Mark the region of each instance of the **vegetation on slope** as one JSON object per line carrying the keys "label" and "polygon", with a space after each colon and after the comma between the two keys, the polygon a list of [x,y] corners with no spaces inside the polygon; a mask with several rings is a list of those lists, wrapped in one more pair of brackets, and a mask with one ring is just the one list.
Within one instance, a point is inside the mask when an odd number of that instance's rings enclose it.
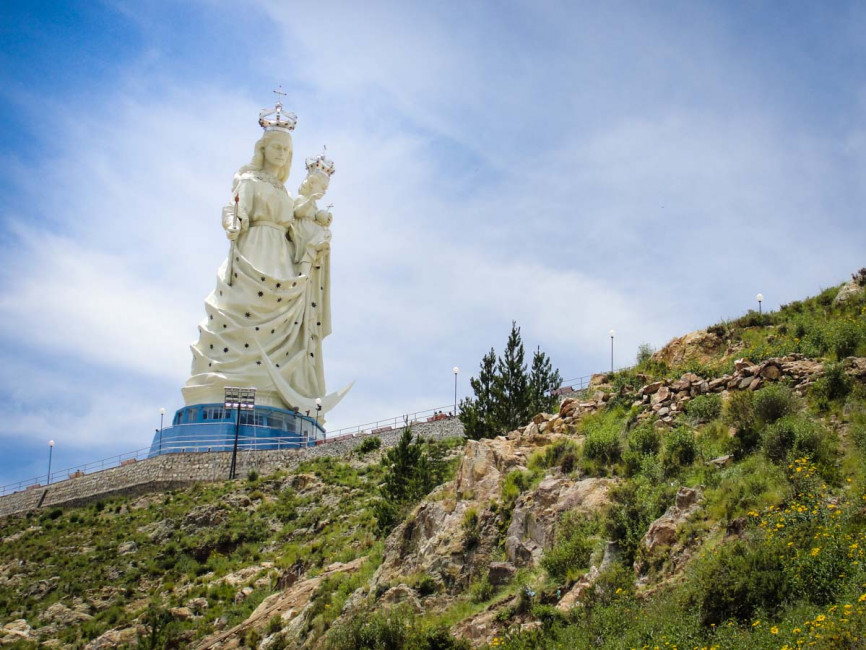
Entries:
{"label": "vegetation on slope", "polygon": [[[289,590],[294,580],[323,575],[290,637],[287,621],[278,617],[238,634],[247,647],[412,648],[498,647],[519,648],[624,648],[705,647],[728,648],[862,647],[866,625],[866,388],[850,357],[866,357],[866,291],[834,304],[837,288],[766,314],[753,313],[707,328],[721,342],[718,355],[670,363],[642,348],[636,367],[604,377],[595,409],[561,419],[555,430],[546,418],[535,418],[522,434],[536,441],[524,464],[503,469],[496,499],[461,506],[459,527],[449,531],[462,558],[489,563],[465,580],[446,583],[438,575],[407,572],[386,582],[376,577],[387,549],[412,541],[398,536],[425,534],[410,522],[418,515],[417,502],[452,475],[456,459],[443,448],[406,438],[384,455],[372,442],[357,457],[311,461],[291,472],[134,499],[113,499],[84,508],[52,509],[5,519],[0,530],[0,625],[24,618],[35,630],[16,647],[36,647],[36,639],[57,639],[63,647],[81,647],[110,630],[134,630],[129,646],[184,647],[245,620],[267,596]],[[494,576],[493,564],[506,565],[505,539],[514,511],[532,506],[528,498],[543,480],[563,478],[575,484],[588,479],[609,481],[608,503],[592,515],[564,511],[540,560]],[[665,414],[644,390],[649,384],[679,380],[686,372],[723,382],[730,390],[695,394]],[[741,386],[736,360],[745,357],[754,363],[784,357],[812,368],[805,378],[780,377]],[[445,485],[427,498],[448,511],[471,497]],[[323,574],[328,565],[360,559],[365,562],[357,572]],[[671,536],[651,539],[648,531],[669,516]],[[687,510],[672,507],[684,495],[696,498]],[[490,404],[490,412],[505,412],[501,405]]]}
{"label": "vegetation on slope", "polygon": [[[321,608],[310,617],[310,635],[320,634],[337,615],[345,598],[372,574],[381,559],[381,537],[375,520],[379,485],[388,478],[387,464],[373,457],[339,460],[328,457],[302,463],[296,470],[261,478],[253,471],[246,480],[204,485],[136,499],[114,498],[84,508],[52,509],[4,519],[0,552],[0,624],[24,618],[44,640],[53,638],[70,647],[81,647],[109,630],[139,626],[133,639],[155,647],[185,647],[196,639],[242,622],[265,597],[299,576],[314,576],[327,565],[367,556],[369,566],[354,576],[326,581],[316,596]],[[438,480],[447,479],[454,463],[439,468]],[[451,443],[430,443],[421,446],[446,450]],[[60,602],[73,614],[49,609]],[[36,642],[22,641],[19,647],[36,647]]]}

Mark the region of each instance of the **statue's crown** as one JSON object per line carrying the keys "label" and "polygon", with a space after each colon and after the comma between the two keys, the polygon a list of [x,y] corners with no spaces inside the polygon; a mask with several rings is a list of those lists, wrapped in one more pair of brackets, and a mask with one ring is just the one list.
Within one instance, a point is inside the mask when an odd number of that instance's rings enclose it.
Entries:
{"label": "statue's crown", "polygon": [[290,112],[283,112],[282,102],[278,101],[273,109],[263,108],[259,114],[259,123],[265,132],[272,131],[281,131],[286,133],[290,133],[294,130],[297,120],[297,115]]}
{"label": "statue's crown", "polygon": [[322,154],[315,157],[306,158],[306,168],[308,172],[314,169],[317,169],[325,173],[329,176],[333,175],[335,168],[333,161],[332,161],[325,156],[326,147]]}

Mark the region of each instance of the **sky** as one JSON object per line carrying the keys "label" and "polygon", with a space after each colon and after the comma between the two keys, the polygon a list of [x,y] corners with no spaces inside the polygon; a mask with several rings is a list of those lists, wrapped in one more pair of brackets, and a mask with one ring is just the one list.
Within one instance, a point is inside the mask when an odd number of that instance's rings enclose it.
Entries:
{"label": "sky", "polygon": [[767,310],[841,283],[866,262],[866,5],[858,2],[520,2],[514,1],[360,2],[33,0],[0,5],[0,390],[0,486],[46,473],[50,440],[54,440],[53,471],[149,446],[162,407],[170,417],[181,404],[197,325],[228,245],[219,222],[235,170],[248,161],[260,132],[257,110],[274,104],[273,89],[283,86],[285,107],[298,115],[289,190],[294,193],[303,177],[303,161],[326,145],[337,167],[327,197],[333,205],[332,284],[333,333],[323,344],[328,389],[357,383],[327,422],[330,430],[432,408],[453,408],[455,365],[459,398],[471,393],[468,381],[491,346],[500,353],[515,320],[527,350],[545,350],[566,380],[610,367],[610,330],[614,328],[614,365],[629,366],[643,342],[653,346],[755,308],[759,291]]}

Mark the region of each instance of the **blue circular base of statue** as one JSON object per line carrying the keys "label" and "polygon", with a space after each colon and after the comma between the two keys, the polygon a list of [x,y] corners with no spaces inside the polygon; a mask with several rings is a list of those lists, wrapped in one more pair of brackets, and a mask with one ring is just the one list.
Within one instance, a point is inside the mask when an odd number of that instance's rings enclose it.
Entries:
{"label": "blue circular base of statue", "polygon": [[237,439],[237,450],[277,450],[312,446],[324,442],[325,430],[316,419],[295,411],[262,406],[249,410],[226,409],[223,404],[199,404],[181,408],[175,414],[171,426],[156,430],[148,457],[164,454],[227,451],[233,451]]}

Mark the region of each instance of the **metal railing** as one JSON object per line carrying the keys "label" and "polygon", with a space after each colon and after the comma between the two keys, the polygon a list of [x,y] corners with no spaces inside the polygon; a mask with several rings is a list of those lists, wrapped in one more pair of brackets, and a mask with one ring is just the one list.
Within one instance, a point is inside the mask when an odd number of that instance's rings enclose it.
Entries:
{"label": "metal railing", "polygon": [[344,438],[348,436],[367,435],[382,433],[403,427],[405,422],[412,424],[447,419],[454,417],[453,411],[454,407],[453,403],[446,406],[433,408],[402,414],[398,416],[347,427],[332,431],[328,431],[326,441],[332,441],[336,438]]}

